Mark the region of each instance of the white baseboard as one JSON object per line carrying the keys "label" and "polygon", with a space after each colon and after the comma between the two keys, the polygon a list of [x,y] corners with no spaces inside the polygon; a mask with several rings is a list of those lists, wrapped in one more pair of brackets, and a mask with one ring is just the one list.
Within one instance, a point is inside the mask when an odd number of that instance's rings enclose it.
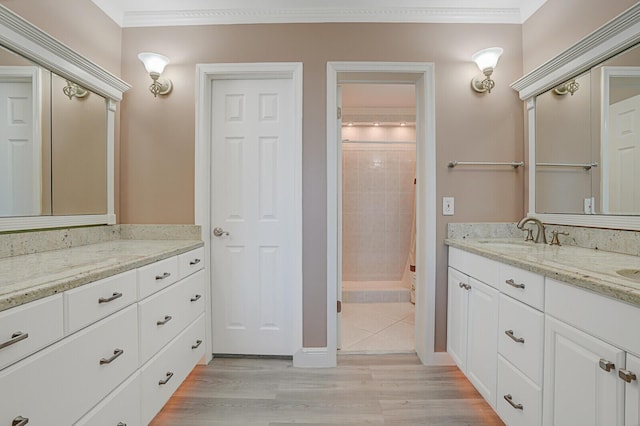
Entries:
{"label": "white baseboard", "polygon": [[335,353],[331,355],[326,347],[320,348],[302,348],[293,355],[293,366],[299,368],[329,368],[337,366]]}

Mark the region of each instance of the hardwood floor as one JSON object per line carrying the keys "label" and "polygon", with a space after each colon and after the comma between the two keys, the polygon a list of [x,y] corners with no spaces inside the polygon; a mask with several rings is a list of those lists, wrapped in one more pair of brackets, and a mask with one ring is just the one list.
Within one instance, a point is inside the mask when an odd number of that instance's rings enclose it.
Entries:
{"label": "hardwood floor", "polygon": [[198,366],[150,425],[157,426],[171,425],[190,426],[224,425],[229,426],[330,425],[382,424],[387,425],[472,425],[476,426],[503,425],[499,418],[456,367],[426,367],[421,365],[415,354],[392,355],[339,355],[337,368],[325,369],[293,369],[291,360],[271,359],[216,358],[207,366]]}

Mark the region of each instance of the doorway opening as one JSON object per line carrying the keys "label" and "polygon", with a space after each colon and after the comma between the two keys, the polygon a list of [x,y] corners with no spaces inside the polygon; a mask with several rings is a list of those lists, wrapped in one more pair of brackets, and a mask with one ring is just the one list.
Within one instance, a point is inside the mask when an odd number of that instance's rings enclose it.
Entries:
{"label": "doorway opening", "polygon": [[342,319],[338,333],[338,346],[342,353],[398,353],[415,351],[415,309],[415,210],[416,162],[416,108],[415,83],[341,83],[339,79],[338,93],[341,100],[341,183],[342,259]]}

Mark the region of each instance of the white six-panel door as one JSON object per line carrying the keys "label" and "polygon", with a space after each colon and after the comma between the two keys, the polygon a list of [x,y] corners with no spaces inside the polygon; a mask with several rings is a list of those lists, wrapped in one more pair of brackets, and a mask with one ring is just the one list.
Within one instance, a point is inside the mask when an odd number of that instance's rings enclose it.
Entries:
{"label": "white six-panel door", "polygon": [[253,80],[214,80],[212,86],[211,229],[219,232],[211,237],[212,309],[213,353],[237,354],[292,355],[294,350],[292,289],[294,274],[292,263],[295,232],[292,228],[295,184],[294,173],[294,112],[291,79],[257,79]]}

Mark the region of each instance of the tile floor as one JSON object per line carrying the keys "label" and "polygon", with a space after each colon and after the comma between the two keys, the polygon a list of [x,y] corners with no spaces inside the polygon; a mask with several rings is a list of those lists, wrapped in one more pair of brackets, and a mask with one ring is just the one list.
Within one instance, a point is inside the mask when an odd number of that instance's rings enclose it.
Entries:
{"label": "tile floor", "polygon": [[411,352],[415,351],[414,338],[414,304],[408,303],[342,303],[342,353],[354,352],[359,353],[398,353]]}

